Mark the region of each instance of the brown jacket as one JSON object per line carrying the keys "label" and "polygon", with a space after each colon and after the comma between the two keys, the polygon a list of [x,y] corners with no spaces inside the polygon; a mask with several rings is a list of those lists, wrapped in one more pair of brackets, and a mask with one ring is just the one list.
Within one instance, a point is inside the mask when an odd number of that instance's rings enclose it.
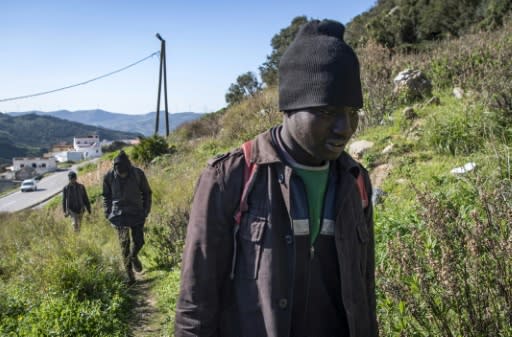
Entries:
{"label": "brown jacket", "polygon": [[[197,184],[188,226],[182,265],[181,288],[176,310],[175,337],[205,336],[228,337],[292,337],[292,312],[294,277],[298,263],[290,210],[292,206],[290,191],[292,169],[283,163],[272,143],[269,131],[258,136],[254,142],[251,160],[259,165],[248,203],[250,208],[244,215],[239,227],[235,226],[234,216],[239,205],[243,182],[244,163],[243,152],[239,149],[212,160],[202,174]],[[344,152],[337,161],[331,163],[337,176],[336,187],[334,239],[338,265],[332,270],[338,270],[339,287],[347,322],[351,337],[377,337],[374,279],[374,250],[372,208],[363,209],[356,183],[357,174],[364,174],[369,195],[371,190],[367,172]],[[309,336],[314,337],[335,337],[331,336]]]}

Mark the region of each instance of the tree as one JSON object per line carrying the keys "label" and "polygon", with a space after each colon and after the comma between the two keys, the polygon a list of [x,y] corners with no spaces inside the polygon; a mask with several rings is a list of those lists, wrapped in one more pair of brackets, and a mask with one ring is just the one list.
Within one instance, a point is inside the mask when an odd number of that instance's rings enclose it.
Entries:
{"label": "tree", "polygon": [[226,102],[230,105],[241,102],[244,99],[248,97],[253,96],[261,89],[261,85],[258,80],[255,74],[249,71],[237,77],[236,83],[232,83],[229,88],[225,96]]}
{"label": "tree", "polygon": [[267,56],[267,61],[263,65],[259,67],[261,79],[268,86],[277,85],[278,79],[278,67],[280,59],[286,49],[291,43],[295,37],[301,26],[309,21],[306,16],[298,16],[293,19],[290,25],[282,30],[272,38],[271,45],[273,49],[271,54]]}

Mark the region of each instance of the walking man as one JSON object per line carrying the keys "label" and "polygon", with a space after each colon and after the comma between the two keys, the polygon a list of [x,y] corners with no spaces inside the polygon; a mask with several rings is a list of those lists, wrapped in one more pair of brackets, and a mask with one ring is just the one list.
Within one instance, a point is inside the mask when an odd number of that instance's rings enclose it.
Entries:
{"label": "walking man", "polygon": [[[138,254],[144,244],[144,224],[151,208],[152,198],[150,186],[144,173],[141,169],[133,166],[125,152],[121,150],[119,154],[113,161],[113,169],[109,170],[104,177],[103,182],[103,195],[105,216],[117,230],[123,258],[123,262],[127,272],[129,284],[135,283],[134,269],[137,273],[142,271],[142,265],[138,257]],[[130,242],[130,231],[131,229],[131,240]]]}
{"label": "walking man", "polygon": [[79,232],[81,227],[81,222],[86,209],[90,215],[91,211],[90,202],[86,191],[85,186],[77,182],[77,174],[73,171],[68,172],[68,184],[63,189],[62,207],[65,217],[71,216],[72,221],[72,225],[75,232]]}
{"label": "walking man", "polygon": [[343,150],[357,127],[359,110],[363,104],[358,60],[354,52],[343,40],[344,26],[338,22],[314,20],[304,25],[282,57],[279,66],[279,107],[283,114],[283,124],[261,134],[239,149],[211,160],[199,179],[195,192],[188,225],[182,265],[180,294],[177,303],[175,337],[373,337],[377,336],[374,279],[374,247],[370,181],[366,170]]}

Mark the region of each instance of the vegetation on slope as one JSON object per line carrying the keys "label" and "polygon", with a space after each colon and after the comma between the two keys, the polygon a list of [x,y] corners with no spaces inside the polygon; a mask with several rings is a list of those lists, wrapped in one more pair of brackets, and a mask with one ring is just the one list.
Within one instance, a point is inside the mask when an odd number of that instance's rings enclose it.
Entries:
{"label": "vegetation on slope", "polygon": [[[510,164],[512,93],[509,80],[512,75],[512,24],[506,20],[504,28],[498,31],[465,36],[460,39],[430,44],[427,52],[414,54],[392,53],[381,45],[370,41],[359,48],[365,97],[361,128],[355,138],[373,141],[376,145],[360,159],[373,173],[385,163],[392,167],[387,177],[378,187],[385,193],[375,209],[377,269],[378,315],[381,336],[512,336],[512,228],[511,168]],[[128,333],[132,299],[122,281],[121,265],[115,234],[102,217],[99,179],[110,163],[107,159],[99,168],[79,177],[87,185],[93,204],[93,214],[85,223],[83,232],[75,236],[58,208],[58,199],[44,211],[1,215],[0,236],[0,334],[10,336],[120,336]],[[153,290],[160,309],[165,315],[159,336],[172,336],[173,314],[178,288],[180,258],[189,207],[197,177],[209,158],[235,147],[281,120],[275,89],[268,88],[223,110],[181,127],[166,140],[171,151],[150,160],[146,169],[154,194],[154,206],[146,228],[147,238],[143,253],[143,262],[155,279]],[[432,81],[439,104],[427,104],[427,100],[413,102],[392,92],[392,78],[407,66],[421,69]],[[464,175],[452,175],[449,170],[469,162],[476,162],[476,169]],[[417,117],[409,121],[402,112],[406,106],[414,107]],[[461,86],[466,93],[462,99],[453,98],[453,86]],[[383,153],[383,149],[392,144],[391,151]]]}
{"label": "vegetation on slope", "polygon": [[31,114],[15,117],[4,114],[0,114],[0,144],[1,148],[0,157],[0,163],[7,162],[12,162],[13,157],[32,155],[41,155],[51,149],[52,145],[65,141],[71,144],[74,136],[86,136],[92,134],[98,134],[101,140],[107,139],[112,140],[136,138],[139,134],[128,132],[116,131],[59,119],[54,117]]}
{"label": "vegetation on slope", "polygon": [[484,29],[495,29],[501,27],[512,9],[510,1],[506,0],[424,0],[420,1],[402,0],[379,0],[371,9],[357,16],[347,24],[347,41],[353,45],[363,44],[372,39],[387,47],[400,49],[417,48],[418,44],[427,41],[434,41],[452,37],[457,37]]}

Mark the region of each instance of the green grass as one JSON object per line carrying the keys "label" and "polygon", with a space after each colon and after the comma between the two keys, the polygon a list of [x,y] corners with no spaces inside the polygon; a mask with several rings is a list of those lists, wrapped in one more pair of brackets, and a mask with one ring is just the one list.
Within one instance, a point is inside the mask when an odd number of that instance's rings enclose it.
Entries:
{"label": "green grass", "polygon": [[[505,75],[481,78],[481,83],[473,83],[479,72],[469,74],[466,70],[458,79],[456,69],[475,69],[476,64],[463,65],[464,58],[457,58],[455,69],[441,51],[434,49],[428,54],[396,56],[388,73],[400,70],[400,65],[428,67],[431,62],[435,67],[434,94],[440,98],[441,105],[427,105],[421,101],[413,105],[418,117],[407,121],[403,115],[404,105],[390,105],[377,124],[359,132],[354,140],[369,140],[375,144],[361,160],[370,170],[381,164],[391,164],[392,169],[380,188],[386,193],[381,204],[375,206],[375,229],[377,274],[378,312],[381,336],[512,336],[504,313],[512,311],[507,305],[512,300],[498,290],[512,288],[512,268],[506,243],[511,242],[510,213],[512,196],[510,155],[511,139],[505,106],[495,107],[483,89],[459,101],[452,96],[450,85],[481,88],[490,83],[497,88],[506,88],[509,79],[507,62],[487,73]],[[86,219],[81,233],[76,235],[60,210],[60,196],[55,198],[42,210],[0,215],[0,336],[128,336],[130,315],[133,311],[133,296],[124,285],[117,239],[114,231],[104,218],[101,201],[101,180],[89,178],[98,167],[107,167],[118,151],[103,155],[98,165],[89,165],[81,171],[79,179],[88,175],[88,189],[93,211]],[[155,159],[145,168],[153,193],[153,208],[146,224],[146,244],[142,251],[142,259],[150,282],[148,291],[159,309],[150,324],[161,325],[160,336],[172,336],[175,305],[179,287],[179,268],[188,212],[198,177],[210,158],[226,152],[281,121],[277,106],[276,88],[265,90],[255,97],[189,124],[171,134],[167,141],[172,151]],[[454,41],[452,48],[487,48],[491,42],[504,46],[503,36],[511,36],[509,27],[496,35],[496,39]],[[449,170],[471,161],[478,163],[475,172],[462,176],[454,176]],[[475,305],[484,315],[472,314],[470,304]],[[390,153],[383,155],[382,150],[390,144],[395,145]],[[442,68],[431,60],[442,56]],[[131,147],[125,150],[130,156],[135,149]],[[504,48],[500,60],[507,60]],[[391,96],[381,101],[394,102]],[[464,274],[464,268],[473,272],[469,275]],[[377,101],[367,106],[379,106]]]}

